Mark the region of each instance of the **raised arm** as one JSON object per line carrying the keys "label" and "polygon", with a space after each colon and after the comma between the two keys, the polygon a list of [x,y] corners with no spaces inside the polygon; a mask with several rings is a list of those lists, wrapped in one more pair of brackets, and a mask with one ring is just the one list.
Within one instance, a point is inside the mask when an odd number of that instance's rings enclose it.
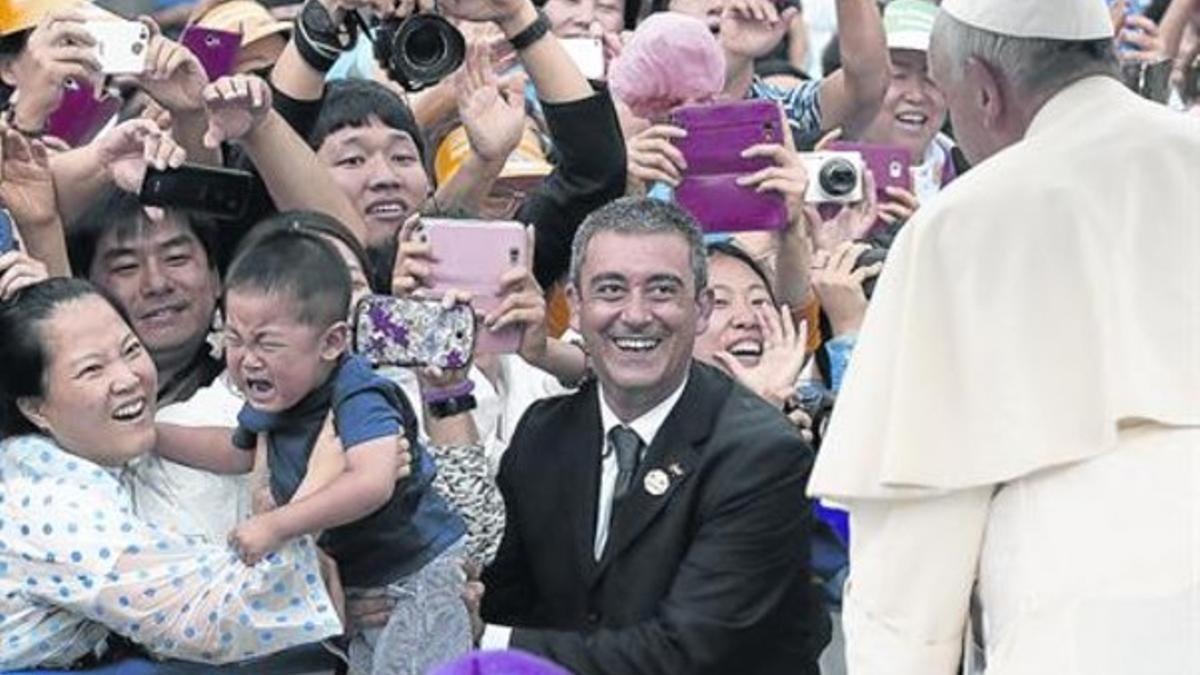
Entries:
{"label": "raised arm", "polygon": [[366,227],[345,193],[333,182],[313,151],[272,107],[271,91],[265,80],[252,76],[239,75],[222,78],[205,88],[204,99],[209,111],[209,126],[205,138],[205,145],[215,146],[224,141],[237,141],[260,173],[273,200],[279,210],[302,209],[323,212],[337,219],[353,231],[361,241],[366,241]]}
{"label": "raised arm", "polygon": [[156,427],[157,434],[156,453],[164,458],[177,463],[221,474],[236,474],[249,472],[254,466],[254,453],[237,447],[233,442],[233,429],[219,427],[192,427],[160,423]]}
{"label": "raised arm", "polygon": [[842,58],[842,67],[822,80],[818,96],[821,108],[822,128],[827,130],[842,126],[846,137],[855,137],[868,126],[876,114],[889,84],[890,69],[881,17],[875,0],[837,0],[838,37]]}

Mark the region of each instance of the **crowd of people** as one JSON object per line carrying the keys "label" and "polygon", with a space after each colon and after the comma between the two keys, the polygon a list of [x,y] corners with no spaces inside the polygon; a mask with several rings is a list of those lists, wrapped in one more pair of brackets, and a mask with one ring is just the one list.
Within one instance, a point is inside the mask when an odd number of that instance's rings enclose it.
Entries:
{"label": "crowd of people", "polygon": [[[0,0],[0,670],[208,673],[946,674],[1200,673],[1200,77],[1200,0],[302,0]],[[697,208],[691,119],[732,120],[734,101],[769,106],[761,138],[737,152],[750,164]],[[835,195],[819,162],[830,153],[857,158],[854,190]],[[387,331],[386,348],[426,355],[401,362],[377,357],[367,332]],[[132,26],[137,68],[115,66],[122,27]],[[763,228],[746,204],[773,203],[780,221]],[[516,224],[520,242],[490,245]],[[445,73],[428,65],[461,50]],[[494,279],[473,274],[502,258]],[[708,227],[714,211],[737,226]]]}

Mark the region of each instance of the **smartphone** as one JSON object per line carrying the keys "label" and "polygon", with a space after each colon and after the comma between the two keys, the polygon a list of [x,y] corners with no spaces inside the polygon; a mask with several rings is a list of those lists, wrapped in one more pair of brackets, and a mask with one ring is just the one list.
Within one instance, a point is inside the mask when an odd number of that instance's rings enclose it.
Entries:
{"label": "smartphone", "polygon": [[599,80],[604,79],[606,72],[606,63],[602,41],[598,38],[583,37],[579,38],[565,38],[560,41],[569,56],[587,79],[592,80]]}
{"label": "smartphone", "polygon": [[[486,314],[496,309],[501,302],[501,276],[511,268],[529,265],[531,254],[525,227],[518,222],[439,219],[423,219],[421,233],[427,239],[436,262],[429,282],[435,292],[444,293],[453,289],[472,293],[472,304],[477,314]],[[521,326],[511,326],[496,332],[480,327],[475,343],[475,350],[482,353],[515,353],[520,348]]]}
{"label": "smartphone", "polygon": [[706,232],[729,232],[753,230],[782,230],[788,225],[788,214],[784,197],[776,192],[757,193],[753,187],[737,185],[737,179],[773,165],[768,158],[742,158],[742,152],[757,144],[783,144],[786,132],[778,103],[764,100],[746,100],[736,102],[678,107],[671,114],[669,121],[687,131],[687,137],[673,141],[686,160],[687,168],[675,194],[676,201],[698,221]]}
{"label": "smartphone", "polygon": [[353,351],[362,356],[375,366],[419,367],[432,365],[451,370],[461,369],[470,361],[475,341],[475,318],[471,307],[459,305],[447,309],[442,307],[440,300],[417,299],[382,295],[370,295],[363,298],[355,309]]}
{"label": "smartphone", "polygon": [[235,220],[246,217],[255,188],[253,175],[246,171],[187,164],[175,169],[158,170],[152,167],[148,168],[138,199],[143,205],[174,208],[193,211],[225,219]]}
{"label": "smartphone", "polygon": [[72,147],[79,147],[92,141],[117,114],[122,104],[120,97],[112,93],[104,92],[98,97],[91,82],[68,78],[64,84],[64,93],[59,105],[47,120],[47,134],[60,139]]}
{"label": "smartphone", "polygon": [[241,45],[242,34],[232,32],[194,26],[186,27],[179,41],[194,53],[203,66],[210,81],[214,81],[219,78],[233,73]]}
{"label": "smartphone", "polygon": [[150,33],[147,25],[136,21],[114,20],[87,21],[84,26],[96,43],[96,55],[101,67],[101,72],[107,74],[139,74],[144,71]]}
{"label": "smartphone", "polygon": [[874,179],[877,197],[882,201],[889,199],[886,193],[886,187],[898,187],[912,192],[913,186],[911,171],[911,156],[909,151],[899,146],[856,142],[835,141],[829,144],[829,150],[859,153],[863,163]]}
{"label": "smartphone", "polygon": [[0,255],[16,250],[18,247],[15,232],[15,225],[12,219],[11,215],[7,209],[0,208]]}

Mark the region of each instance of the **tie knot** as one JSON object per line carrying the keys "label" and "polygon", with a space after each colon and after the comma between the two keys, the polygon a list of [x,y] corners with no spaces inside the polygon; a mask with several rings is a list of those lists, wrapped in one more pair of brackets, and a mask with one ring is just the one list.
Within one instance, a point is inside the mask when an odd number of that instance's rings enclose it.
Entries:
{"label": "tie knot", "polygon": [[616,426],[610,430],[608,436],[617,457],[618,467],[622,470],[629,470],[636,466],[644,443],[637,432],[625,426]]}

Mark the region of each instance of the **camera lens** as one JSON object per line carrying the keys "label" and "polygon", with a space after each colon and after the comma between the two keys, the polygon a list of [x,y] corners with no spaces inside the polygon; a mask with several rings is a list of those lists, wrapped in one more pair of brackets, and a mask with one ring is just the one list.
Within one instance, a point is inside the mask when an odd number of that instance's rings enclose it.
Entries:
{"label": "camera lens", "polygon": [[847,159],[838,157],[827,160],[821,167],[818,176],[819,183],[823,191],[830,196],[839,197],[847,195],[853,192],[859,181],[857,167]]}
{"label": "camera lens", "polygon": [[417,91],[438,82],[461,66],[465,56],[465,41],[461,33],[441,16],[422,14],[407,18],[399,25],[387,22],[381,25],[381,34],[387,42],[388,49],[381,55],[376,42],[377,56],[388,72],[389,77],[409,91]]}
{"label": "camera lens", "polygon": [[402,47],[407,58],[412,63],[420,67],[429,67],[445,56],[447,46],[441,35],[436,31],[412,32]]}

